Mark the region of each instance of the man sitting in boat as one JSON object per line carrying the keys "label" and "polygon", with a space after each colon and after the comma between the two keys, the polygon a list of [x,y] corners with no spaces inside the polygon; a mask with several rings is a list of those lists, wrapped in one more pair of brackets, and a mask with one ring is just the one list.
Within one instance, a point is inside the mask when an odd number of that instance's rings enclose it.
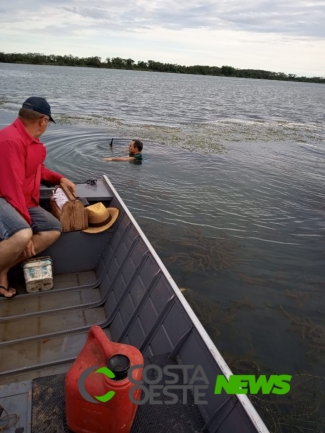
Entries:
{"label": "man sitting in boat", "polygon": [[105,161],[142,161],[142,155],[143,143],[139,140],[135,139],[130,142],[129,147],[129,156],[122,157],[104,158],[102,159]]}
{"label": "man sitting in boat", "polygon": [[39,253],[48,247],[59,238],[61,231],[60,222],[52,215],[39,206],[40,184],[42,179],[55,184],[65,184],[71,191],[75,193],[75,184],[60,174],[47,169],[43,164],[46,157],[46,147],[39,141],[39,137],[45,132],[49,123],[54,121],[51,115],[50,106],[44,98],[36,97],[30,97],[23,104],[19,112],[19,117],[10,125],[0,131],[0,296],[8,298],[14,297],[17,291],[9,286],[8,277],[9,269],[23,260]]}

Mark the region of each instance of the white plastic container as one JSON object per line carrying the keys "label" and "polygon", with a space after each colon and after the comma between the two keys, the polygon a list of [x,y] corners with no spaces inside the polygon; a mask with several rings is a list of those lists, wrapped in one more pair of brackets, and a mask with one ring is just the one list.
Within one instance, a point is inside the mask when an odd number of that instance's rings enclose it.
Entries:
{"label": "white plastic container", "polygon": [[22,264],[26,286],[27,292],[36,292],[40,290],[49,290],[53,287],[53,283],[52,260],[50,256],[46,256],[44,257],[39,257],[28,260]]}

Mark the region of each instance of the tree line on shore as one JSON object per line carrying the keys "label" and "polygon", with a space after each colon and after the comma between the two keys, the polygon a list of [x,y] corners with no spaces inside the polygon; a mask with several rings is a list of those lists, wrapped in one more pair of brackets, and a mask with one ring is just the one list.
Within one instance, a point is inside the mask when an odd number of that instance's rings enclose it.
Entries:
{"label": "tree line on shore", "polygon": [[72,55],[48,55],[37,53],[6,53],[0,52],[0,63],[16,63],[40,65],[75,66],[86,67],[105,68],[135,70],[177,73],[188,74],[205,75],[235,77],[276,80],[289,81],[294,81],[318,83],[325,83],[325,77],[300,77],[293,74],[286,74],[282,72],[274,72],[262,70],[248,69],[240,69],[229,66],[220,66],[222,67],[200,65],[186,66],[175,64],[158,62],[152,60],[135,62],[132,58],[125,59],[118,57],[108,57],[103,61],[97,56],[80,58]]}

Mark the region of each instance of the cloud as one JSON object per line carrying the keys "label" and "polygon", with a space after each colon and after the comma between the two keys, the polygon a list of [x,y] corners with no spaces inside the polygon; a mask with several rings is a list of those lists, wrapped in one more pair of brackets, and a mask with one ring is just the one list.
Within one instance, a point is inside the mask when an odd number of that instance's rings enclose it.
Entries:
{"label": "cloud", "polygon": [[325,0],[217,0],[124,0],[120,2],[109,0],[55,0],[50,3],[43,0],[31,0],[27,3],[22,0],[12,0],[2,5],[0,11],[0,50],[7,52],[37,52],[84,57],[95,55],[102,57],[132,57],[135,61],[153,59],[158,61],[191,65],[196,64],[217,65],[228,64],[238,68],[252,68],[300,74],[324,76],[325,66],[324,54],[325,46]]}
{"label": "cloud", "polygon": [[63,7],[64,10],[72,14],[76,14],[82,16],[80,17],[95,19],[93,20],[108,21],[112,21],[113,17],[111,12],[108,10],[100,8],[88,8],[90,7],[83,8],[79,8],[75,6],[71,7]]}
{"label": "cloud", "polygon": [[[105,0],[89,2],[84,0],[57,0],[51,4],[38,0],[29,0],[27,7],[19,0],[14,0],[1,9],[0,20],[4,23],[21,21],[25,23],[37,21],[42,28],[42,18],[46,26],[49,17],[54,25],[69,26],[69,22],[74,23],[79,20],[84,26],[97,27],[99,32],[108,28],[125,32],[144,31],[157,27],[161,28],[179,30],[191,28],[203,28],[209,30],[226,30],[281,34],[319,38],[325,38],[325,1],[280,0],[271,1],[251,0],[221,0],[216,2],[197,0],[167,0],[163,2],[152,0],[139,0],[118,2],[111,0]],[[61,22],[65,19],[66,23]]]}
{"label": "cloud", "polygon": [[235,0],[215,2],[192,0],[188,1],[170,0],[163,2],[153,2],[141,0],[119,4],[106,0],[106,2],[100,2],[100,6],[94,6],[84,5],[80,2],[71,7],[65,7],[65,10],[73,14],[102,23],[120,25],[122,30],[138,28],[159,27],[168,29],[203,28],[211,30],[222,30],[227,29],[231,30],[250,31],[265,33],[289,34],[293,35],[325,38],[325,1],[300,1],[291,0],[259,1]]}
{"label": "cloud", "polygon": [[240,30],[268,33],[272,33],[289,34],[299,36],[313,36],[319,38],[325,38],[325,2],[316,2],[310,3],[306,1],[305,2],[281,1],[265,2],[255,2],[255,4],[235,6],[226,12],[221,13],[220,16],[223,20],[227,21]]}

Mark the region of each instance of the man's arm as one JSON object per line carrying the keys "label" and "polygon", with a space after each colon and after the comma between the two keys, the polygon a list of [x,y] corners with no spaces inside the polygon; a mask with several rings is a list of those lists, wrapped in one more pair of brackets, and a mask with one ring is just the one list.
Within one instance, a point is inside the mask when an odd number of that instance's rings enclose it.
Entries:
{"label": "man's arm", "polygon": [[52,171],[47,168],[42,164],[41,178],[54,184],[58,184],[62,183],[66,185],[72,193],[76,194],[75,184],[68,179],[64,177],[60,174]]}
{"label": "man's arm", "polygon": [[115,157],[113,158],[103,158],[104,161],[126,161],[135,160],[135,158],[133,157]]}
{"label": "man's arm", "polygon": [[59,184],[61,179],[64,177],[64,176],[58,173],[54,172],[50,170],[42,164],[41,169],[41,179],[45,180],[54,184]]}

